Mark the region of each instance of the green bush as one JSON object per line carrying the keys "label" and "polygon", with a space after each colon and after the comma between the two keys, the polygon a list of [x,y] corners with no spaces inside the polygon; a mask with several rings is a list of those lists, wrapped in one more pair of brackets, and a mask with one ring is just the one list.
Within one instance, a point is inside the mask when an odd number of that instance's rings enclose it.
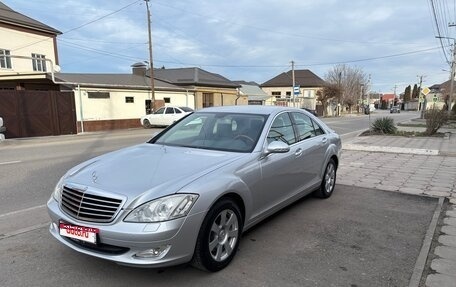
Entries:
{"label": "green bush", "polygon": [[448,114],[446,110],[434,109],[430,109],[425,112],[424,118],[426,119],[426,129],[425,134],[429,136],[433,135],[447,122],[448,118]]}
{"label": "green bush", "polygon": [[383,118],[376,119],[371,125],[371,129],[374,133],[387,134],[395,134],[397,130],[397,129],[392,118],[388,117],[381,117]]}

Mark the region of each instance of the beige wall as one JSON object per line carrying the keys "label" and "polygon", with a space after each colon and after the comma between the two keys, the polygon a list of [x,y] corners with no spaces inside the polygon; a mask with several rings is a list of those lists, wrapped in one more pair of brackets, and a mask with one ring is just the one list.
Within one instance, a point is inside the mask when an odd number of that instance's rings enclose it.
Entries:
{"label": "beige wall", "polygon": [[[46,59],[51,59],[55,66],[56,63],[53,36],[47,36],[15,30],[5,27],[0,26],[0,49],[10,50],[11,56],[22,56],[31,57],[32,53],[44,55]],[[29,73],[33,72],[32,63],[32,59],[23,59],[11,58],[12,65],[12,69],[0,69],[0,74],[19,73]],[[47,67],[47,71],[51,70],[49,61],[46,61]]]}
{"label": "beige wall", "polygon": [[[138,90],[96,89],[81,87],[80,95],[77,89],[74,90],[76,109],[77,121],[80,121],[81,117],[81,107],[80,103],[82,98],[82,113],[84,121],[101,120],[138,119],[146,114],[145,107],[145,101],[150,98],[150,92]],[[164,105],[168,106],[187,106],[194,109],[194,97],[193,93],[179,92],[166,92],[156,91],[155,96],[156,100],[164,100],[165,97],[169,97],[171,102]],[[88,98],[87,91],[110,92],[110,98],[100,99]],[[134,97],[134,103],[125,103],[125,97]]]}
{"label": "beige wall", "polygon": [[[300,87],[300,94],[295,98],[296,102],[299,107],[305,107],[311,109],[315,109],[316,101],[316,93],[321,88],[315,87]],[[292,90],[292,86],[288,87],[262,87],[262,90],[266,92],[266,93],[272,97],[265,101],[265,105],[275,105],[276,100],[276,96],[272,96],[272,92],[281,92],[281,99],[287,99],[286,92],[290,92],[293,96]],[[290,99],[293,99],[292,95]]]}
{"label": "beige wall", "polygon": [[195,109],[199,109],[203,108],[203,93],[209,93],[213,94],[213,102],[214,106],[220,106],[243,105],[248,105],[248,97],[242,95],[238,98],[237,90],[233,89],[229,89],[211,88],[198,87],[195,98]]}

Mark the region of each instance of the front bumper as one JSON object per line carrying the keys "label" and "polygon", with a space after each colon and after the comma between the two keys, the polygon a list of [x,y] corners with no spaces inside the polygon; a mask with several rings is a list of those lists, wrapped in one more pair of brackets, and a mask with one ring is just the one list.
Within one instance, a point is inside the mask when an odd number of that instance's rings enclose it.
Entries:
{"label": "front bumper", "polygon": [[[131,223],[116,219],[113,223],[107,224],[101,224],[76,220],[62,212],[57,202],[51,197],[47,204],[49,214],[51,218],[50,233],[63,244],[79,252],[96,257],[112,261],[122,265],[127,265],[141,267],[164,267],[189,262],[192,258],[197,238],[201,224],[204,218],[204,212],[177,219],[159,223]],[[59,230],[59,225],[60,221],[76,225],[95,228],[99,229],[97,245],[86,244],[82,244],[68,238],[60,235]],[[155,257],[138,257],[140,253],[153,248],[157,248],[169,245],[169,250]],[[123,217],[122,212],[119,216]]]}

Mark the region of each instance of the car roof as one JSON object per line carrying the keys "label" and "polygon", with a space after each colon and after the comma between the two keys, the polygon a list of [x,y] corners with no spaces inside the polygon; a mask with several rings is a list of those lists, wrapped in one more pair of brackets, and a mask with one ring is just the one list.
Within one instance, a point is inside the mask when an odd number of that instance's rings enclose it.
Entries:
{"label": "car roof", "polygon": [[239,106],[229,106],[211,107],[202,109],[197,111],[198,113],[203,112],[215,112],[236,113],[240,113],[261,114],[265,115],[274,114],[283,111],[288,111],[292,110],[297,111],[302,111],[297,108],[295,108],[276,106],[250,105],[241,105]]}

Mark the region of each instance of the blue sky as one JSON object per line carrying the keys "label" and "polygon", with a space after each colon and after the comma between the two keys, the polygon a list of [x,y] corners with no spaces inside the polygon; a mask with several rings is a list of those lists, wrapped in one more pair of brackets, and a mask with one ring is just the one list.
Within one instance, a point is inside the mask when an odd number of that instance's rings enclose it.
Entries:
{"label": "blue sky", "polygon": [[[211,0],[151,0],[154,66],[170,68],[196,66],[211,72],[218,73],[232,80],[243,80],[263,83],[278,74],[291,69],[290,60],[294,61],[297,69],[310,69],[322,78],[338,62],[362,68],[372,79],[371,90],[386,93],[392,93],[396,84],[398,93],[403,92],[406,85],[418,83],[418,75],[424,75],[424,85],[428,86],[446,81],[449,77],[449,67],[439,41],[435,37],[437,33],[430,0],[385,0],[381,1],[305,0],[256,0],[219,1]],[[67,0],[52,1],[44,0],[1,0],[7,5],[17,11],[64,32],[58,38],[59,55],[62,72],[87,73],[130,73],[132,63],[148,60],[146,7],[144,1],[124,0],[111,1]],[[443,36],[456,37],[456,27],[448,27],[448,22],[455,22],[456,9],[453,1],[433,0],[438,22]],[[104,18],[79,28],[73,29],[100,18]],[[449,59],[450,48],[446,46],[445,52]],[[445,39],[442,43],[447,46],[450,41]],[[105,16],[124,7],[121,11]]]}

